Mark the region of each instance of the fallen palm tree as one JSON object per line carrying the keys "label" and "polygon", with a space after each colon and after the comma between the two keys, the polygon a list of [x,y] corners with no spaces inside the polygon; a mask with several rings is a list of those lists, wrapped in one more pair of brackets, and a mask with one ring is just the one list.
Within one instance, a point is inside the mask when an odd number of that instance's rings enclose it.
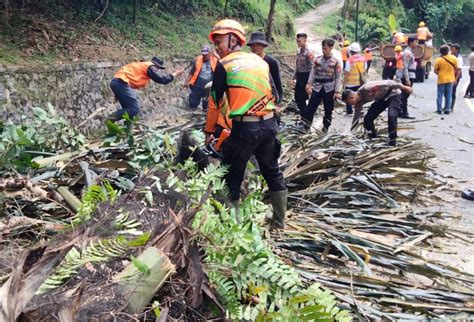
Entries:
{"label": "fallen palm tree", "polygon": [[[10,319],[20,315],[35,321],[53,316],[65,321],[75,319],[124,320],[162,318],[197,320],[216,318],[283,320],[350,319],[340,307],[350,309],[354,317],[374,319],[466,318],[472,310],[473,276],[420,254],[419,250],[440,236],[455,234],[461,238],[470,239],[462,230],[454,231],[439,222],[439,214],[413,211],[411,205],[416,202],[428,202],[424,195],[442,184],[427,167],[430,153],[424,146],[404,138],[398,148],[383,148],[379,142],[366,142],[351,134],[304,134],[286,126],[281,162],[290,188],[291,211],[286,228],[266,240],[263,216],[267,207],[260,201],[265,189],[255,170],[251,170],[246,182],[248,195],[241,208],[242,222],[238,222],[224,203],[225,186],[222,180],[225,169],[210,164],[188,135],[177,149],[178,131],[196,126],[193,121],[160,130],[146,129],[137,133],[111,124],[107,139],[86,142],[74,150],[57,143],[52,147],[32,132],[27,132],[29,141],[8,134],[8,152],[0,154],[13,165],[12,151],[22,162],[19,173],[5,168],[0,184],[3,195],[0,200],[1,209],[0,280],[2,291],[11,301],[3,304],[2,314]],[[13,258],[25,258],[43,242],[53,250],[56,242],[73,238],[63,251],[36,255],[40,260],[19,262],[12,268]],[[20,273],[25,271],[36,282],[27,289],[37,294],[14,304],[25,276]],[[194,134],[196,143],[202,141],[202,134]],[[186,156],[176,161],[178,150]]]}
{"label": "fallen palm tree", "polygon": [[[347,312],[339,309],[333,295],[314,284],[308,287],[294,269],[275,255],[263,237],[264,230],[255,222],[264,215],[266,207],[259,200],[259,192],[249,195],[242,207],[242,222],[238,223],[222,202],[225,189],[222,179],[226,169],[211,165],[199,172],[194,162],[188,160],[181,165],[175,163],[176,143],[174,135],[150,129],[137,134],[123,128],[112,126],[107,140],[87,142],[76,150],[63,149],[55,150],[32,133],[30,141],[15,141],[17,137],[8,135],[9,144],[16,149],[15,154],[26,158],[21,174],[5,168],[1,185],[4,196],[0,202],[4,211],[2,216],[0,278],[3,283],[1,291],[10,301],[2,304],[1,312],[8,321],[21,315],[24,319],[37,320],[55,317],[59,320],[122,320],[147,319],[155,317],[194,320],[214,318],[253,319],[287,319],[292,316],[302,320],[323,319],[349,320]],[[50,245],[76,235],[66,251],[32,262],[24,261],[12,267],[11,259],[30,252],[41,242]],[[35,281],[28,289],[29,297],[20,299],[14,295],[21,292],[22,272],[35,272],[39,270],[43,273],[27,275]],[[253,187],[262,188],[258,177],[253,177]],[[41,156],[29,160],[27,149]],[[8,154],[3,153],[7,160],[12,161]]]}
{"label": "fallen palm tree", "polygon": [[[449,319],[473,317],[474,276],[449,265],[421,255],[420,248],[431,248],[430,241],[437,236],[446,236],[450,228],[433,219],[440,215],[425,211],[416,212],[412,206],[415,201],[424,201],[423,195],[441,185],[427,166],[431,152],[424,146],[406,139],[396,148],[381,147],[377,142],[369,144],[350,134],[335,134],[323,136],[298,136],[297,140],[287,139],[286,153],[282,158],[285,168],[285,176],[293,190],[290,196],[294,204],[286,229],[274,238],[274,245],[281,250],[280,255],[289,258],[304,278],[312,282],[316,281],[335,292],[339,300],[348,303],[360,319],[404,319],[415,320],[435,318]],[[472,238],[469,231],[456,231],[468,241]]]}

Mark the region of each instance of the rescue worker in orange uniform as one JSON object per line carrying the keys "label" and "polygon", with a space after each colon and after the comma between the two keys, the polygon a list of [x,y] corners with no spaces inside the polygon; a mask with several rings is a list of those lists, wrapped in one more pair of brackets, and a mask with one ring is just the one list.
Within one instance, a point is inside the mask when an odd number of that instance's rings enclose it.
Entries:
{"label": "rescue worker in orange uniform", "polygon": [[366,72],[368,73],[372,63],[373,58],[373,54],[372,51],[373,51],[377,48],[372,46],[374,45],[371,43],[369,43],[365,49],[364,52],[364,57],[366,61]]}
{"label": "rescue worker in orange uniform", "polygon": [[163,60],[153,56],[152,62],[137,62],[128,64],[124,66],[116,73],[111,81],[110,86],[116,98],[119,102],[121,106],[121,109],[111,114],[108,118],[109,121],[115,122],[123,118],[124,113],[128,113],[129,118],[132,118],[139,114],[140,108],[139,100],[136,91],[133,89],[141,89],[147,86],[150,80],[152,80],[160,84],[168,84],[183,73],[185,69],[180,69],[171,74],[160,74],[159,70],[165,69]]}
{"label": "rescue worker in orange uniform", "polygon": [[396,78],[400,80],[401,81],[404,77],[404,67],[402,51],[402,47],[400,45],[396,45],[394,51],[395,49],[396,71]]}
{"label": "rescue worker in orange uniform", "polygon": [[[261,172],[269,187],[273,210],[273,214],[267,218],[273,228],[283,228],[287,205],[287,189],[278,162],[281,145],[277,138],[278,128],[274,112],[275,108],[274,97],[278,96],[275,88],[273,88],[268,64],[257,55],[240,51],[246,41],[245,32],[242,26],[235,20],[225,19],[215,24],[209,36],[210,41],[214,44],[217,52],[221,58],[216,67],[210,98],[205,128],[206,138],[206,145],[211,140],[218,124],[219,115],[225,115],[232,120],[232,129],[229,137],[223,146],[223,163],[229,167],[225,180],[230,192],[230,202],[238,212],[241,186],[244,177],[246,166],[251,156],[255,155]],[[225,93],[228,104],[227,110],[219,108]]]}
{"label": "rescue worker in orange uniform", "polygon": [[417,33],[418,44],[424,44],[433,37],[431,33],[424,22],[422,21],[421,21],[418,26]]}
{"label": "rescue worker in orange uniform", "polygon": [[348,40],[344,40],[343,47],[341,50],[341,53],[343,65],[343,70],[345,70],[347,59],[348,61],[349,55],[349,47],[350,43]]}
{"label": "rescue worker in orange uniform", "polygon": [[189,88],[189,92],[188,103],[190,108],[196,109],[201,102],[203,110],[207,110],[208,102],[208,96],[205,87],[209,82],[212,82],[214,73],[218,60],[218,58],[211,54],[209,46],[206,45],[201,48],[201,55],[198,56],[185,81],[184,86]]}

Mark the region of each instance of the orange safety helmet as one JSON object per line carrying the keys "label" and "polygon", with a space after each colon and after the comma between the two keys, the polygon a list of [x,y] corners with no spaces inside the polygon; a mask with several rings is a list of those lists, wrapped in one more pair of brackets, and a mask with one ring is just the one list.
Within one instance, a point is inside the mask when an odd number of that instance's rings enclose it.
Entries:
{"label": "orange safety helmet", "polygon": [[214,35],[220,35],[233,34],[239,39],[241,43],[240,45],[243,46],[246,42],[245,30],[240,23],[234,20],[228,19],[223,20],[219,21],[214,25],[208,38],[212,42],[214,42]]}

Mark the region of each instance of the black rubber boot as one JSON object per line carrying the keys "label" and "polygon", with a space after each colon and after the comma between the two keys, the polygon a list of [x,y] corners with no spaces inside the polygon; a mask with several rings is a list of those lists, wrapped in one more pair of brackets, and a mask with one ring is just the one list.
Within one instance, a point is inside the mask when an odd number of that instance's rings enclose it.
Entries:
{"label": "black rubber boot", "polygon": [[267,215],[266,219],[271,225],[271,229],[279,229],[284,228],[284,221],[286,213],[287,207],[287,196],[288,190],[284,190],[282,191],[271,191],[270,193],[273,210],[273,215]]}

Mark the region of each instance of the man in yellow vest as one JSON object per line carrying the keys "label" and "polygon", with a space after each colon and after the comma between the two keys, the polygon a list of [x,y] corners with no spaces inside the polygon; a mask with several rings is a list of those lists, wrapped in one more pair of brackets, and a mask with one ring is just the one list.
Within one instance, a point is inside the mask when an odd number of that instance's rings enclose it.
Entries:
{"label": "man in yellow vest", "polygon": [[[206,145],[212,138],[218,125],[219,115],[226,115],[231,121],[232,130],[230,135],[222,147],[223,163],[230,168],[225,178],[230,194],[230,200],[234,209],[238,212],[241,186],[244,178],[246,166],[251,156],[255,155],[261,172],[269,187],[273,213],[267,219],[270,223],[272,228],[284,228],[284,220],[287,207],[287,189],[278,162],[281,146],[277,137],[278,127],[274,112],[275,106],[276,88],[272,88],[269,66],[262,58],[257,55],[240,51],[246,41],[245,30],[236,20],[224,19],[214,25],[209,37],[221,59],[217,64],[212,87],[204,132],[206,133]],[[220,109],[225,94],[228,104],[225,111]]]}
{"label": "man in yellow vest", "polygon": [[[363,85],[365,81],[366,69],[366,62],[364,57],[361,53],[361,47],[359,43],[353,42],[349,47],[350,56],[345,67],[344,72],[344,83],[345,89],[349,89],[355,92]],[[353,114],[353,108],[351,104],[346,104],[346,111],[347,115]]]}
{"label": "man in yellow vest", "polygon": [[141,89],[147,86],[151,79],[152,80],[160,84],[168,84],[183,73],[185,69],[180,69],[171,74],[161,74],[160,70],[165,69],[163,61],[157,57],[153,57],[152,61],[146,62],[137,62],[128,64],[122,67],[114,76],[110,84],[110,86],[116,98],[119,102],[121,106],[121,109],[111,114],[107,119],[113,122],[121,120],[126,112],[131,119],[139,114],[140,108],[139,100],[135,90],[133,89]]}
{"label": "man in yellow vest", "polygon": [[185,81],[184,86],[189,88],[189,92],[188,103],[190,108],[196,109],[201,102],[203,110],[207,110],[208,100],[208,95],[205,89],[206,84],[213,81],[213,76],[218,60],[215,56],[211,54],[209,46],[206,45],[201,48],[201,55],[198,56]]}
{"label": "man in yellow vest", "polygon": [[425,44],[428,40],[432,39],[432,35],[431,33],[423,21],[421,21],[417,30],[417,34],[418,44]]}

